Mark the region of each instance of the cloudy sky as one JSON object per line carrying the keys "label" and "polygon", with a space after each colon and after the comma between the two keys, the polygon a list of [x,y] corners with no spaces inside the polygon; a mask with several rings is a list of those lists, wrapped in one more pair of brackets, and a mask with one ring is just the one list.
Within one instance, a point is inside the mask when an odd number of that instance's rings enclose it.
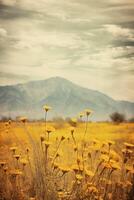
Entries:
{"label": "cloudy sky", "polygon": [[116,99],[118,99],[134,101],[134,15],[134,0],[37,0],[0,0],[0,85],[12,84],[34,80],[44,79],[55,76],[59,76],[64,77],[82,86],[101,91]]}

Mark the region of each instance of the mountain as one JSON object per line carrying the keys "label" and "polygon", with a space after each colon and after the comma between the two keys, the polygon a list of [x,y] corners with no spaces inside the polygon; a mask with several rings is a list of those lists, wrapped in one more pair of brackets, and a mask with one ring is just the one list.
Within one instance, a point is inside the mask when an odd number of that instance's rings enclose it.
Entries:
{"label": "mountain", "polygon": [[10,116],[14,117],[22,115],[28,116],[30,118],[34,119],[38,119],[44,117],[44,114],[42,108],[43,105],[46,104],[50,105],[53,108],[49,114],[49,117],[59,116],[63,116],[65,117],[70,116],[74,116],[81,111],[87,108],[91,108],[94,112],[91,118],[94,120],[107,120],[112,112],[117,111],[123,113],[129,117],[134,116],[134,103],[129,102],[125,101],[117,101],[106,95],[102,93],[97,91],[84,88],[77,85],[63,78],[57,77],[53,77],[55,78],[50,78],[46,80],[34,81],[26,83],[9,86],[0,86],[0,100],[1,116]]}

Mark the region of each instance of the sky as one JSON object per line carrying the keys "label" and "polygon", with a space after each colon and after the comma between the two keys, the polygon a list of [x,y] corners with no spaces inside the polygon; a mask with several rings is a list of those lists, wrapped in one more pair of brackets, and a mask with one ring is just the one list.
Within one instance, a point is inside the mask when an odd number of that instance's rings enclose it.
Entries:
{"label": "sky", "polygon": [[33,80],[39,80],[46,79],[50,77],[60,76],[65,78],[84,87],[100,91],[118,100],[123,100],[134,101],[134,0],[37,0],[0,0],[0,85],[8,85],[26,82]]}

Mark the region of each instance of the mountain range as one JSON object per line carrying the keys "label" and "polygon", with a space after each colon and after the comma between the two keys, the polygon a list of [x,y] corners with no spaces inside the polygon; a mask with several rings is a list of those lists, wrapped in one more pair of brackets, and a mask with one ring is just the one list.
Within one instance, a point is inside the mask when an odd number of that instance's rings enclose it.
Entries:
{"label": "mountain range", "polygon": [[111,113],[115,112],[119,112],[125,114],[129,118],[134,116],[134,103],[126,101],[118,101],[98,91],[93,90],[82,87],[73,83],[72,82],[60,77],[54,77],[45,80],[33,81],[26,83],[8,86],[0,86],[0,107],[1,111],[0,117],[5,116],[9,116],[13,117],[20,116],[24,115],[31,119],[39,119],[44,117],[44,113],[42,107],[46,104],[51,105],[52,109],[49,113],[49,118],[55,117],[59,116],[68,117],[76,116],[77,114],[85,109],[89,108],[94,111],[91,117],[92,120],[108,120]]}

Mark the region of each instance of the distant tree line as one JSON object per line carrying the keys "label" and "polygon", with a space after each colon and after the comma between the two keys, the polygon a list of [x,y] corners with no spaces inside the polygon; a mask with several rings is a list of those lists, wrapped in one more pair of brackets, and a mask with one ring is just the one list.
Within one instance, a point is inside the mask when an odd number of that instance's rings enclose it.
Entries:
{"label": "distant tree line", "polygon": [[[117,124],[125,122],[134,123],[134,117],[129,118],[128,120],[125,115],[126,114],[124,114],[118,112],[113,112],[110,116],[109,115],[110,119],[112,122]],[[74,123],[70,117],[65,118],[61,117],[55,117],[52,119],[48,121],[51,122],[56,122],[56,123],[58,127],[56,128],[62,127],[64,123],[65,122],[66,122],[73,126],[76,126],[75,121]],[[0,119],[1,122],[5,122],[10,120],[15,121],[19,121],[20,116],[18,116],[14,119],[11,117],[1,116]],[[32,122],[42,122],[44,121],[43,117],[42,119],[34,120],[30,120],[30,119],[27,121]],[[79,119],[78,121],[81,122],[83,121]]]}

